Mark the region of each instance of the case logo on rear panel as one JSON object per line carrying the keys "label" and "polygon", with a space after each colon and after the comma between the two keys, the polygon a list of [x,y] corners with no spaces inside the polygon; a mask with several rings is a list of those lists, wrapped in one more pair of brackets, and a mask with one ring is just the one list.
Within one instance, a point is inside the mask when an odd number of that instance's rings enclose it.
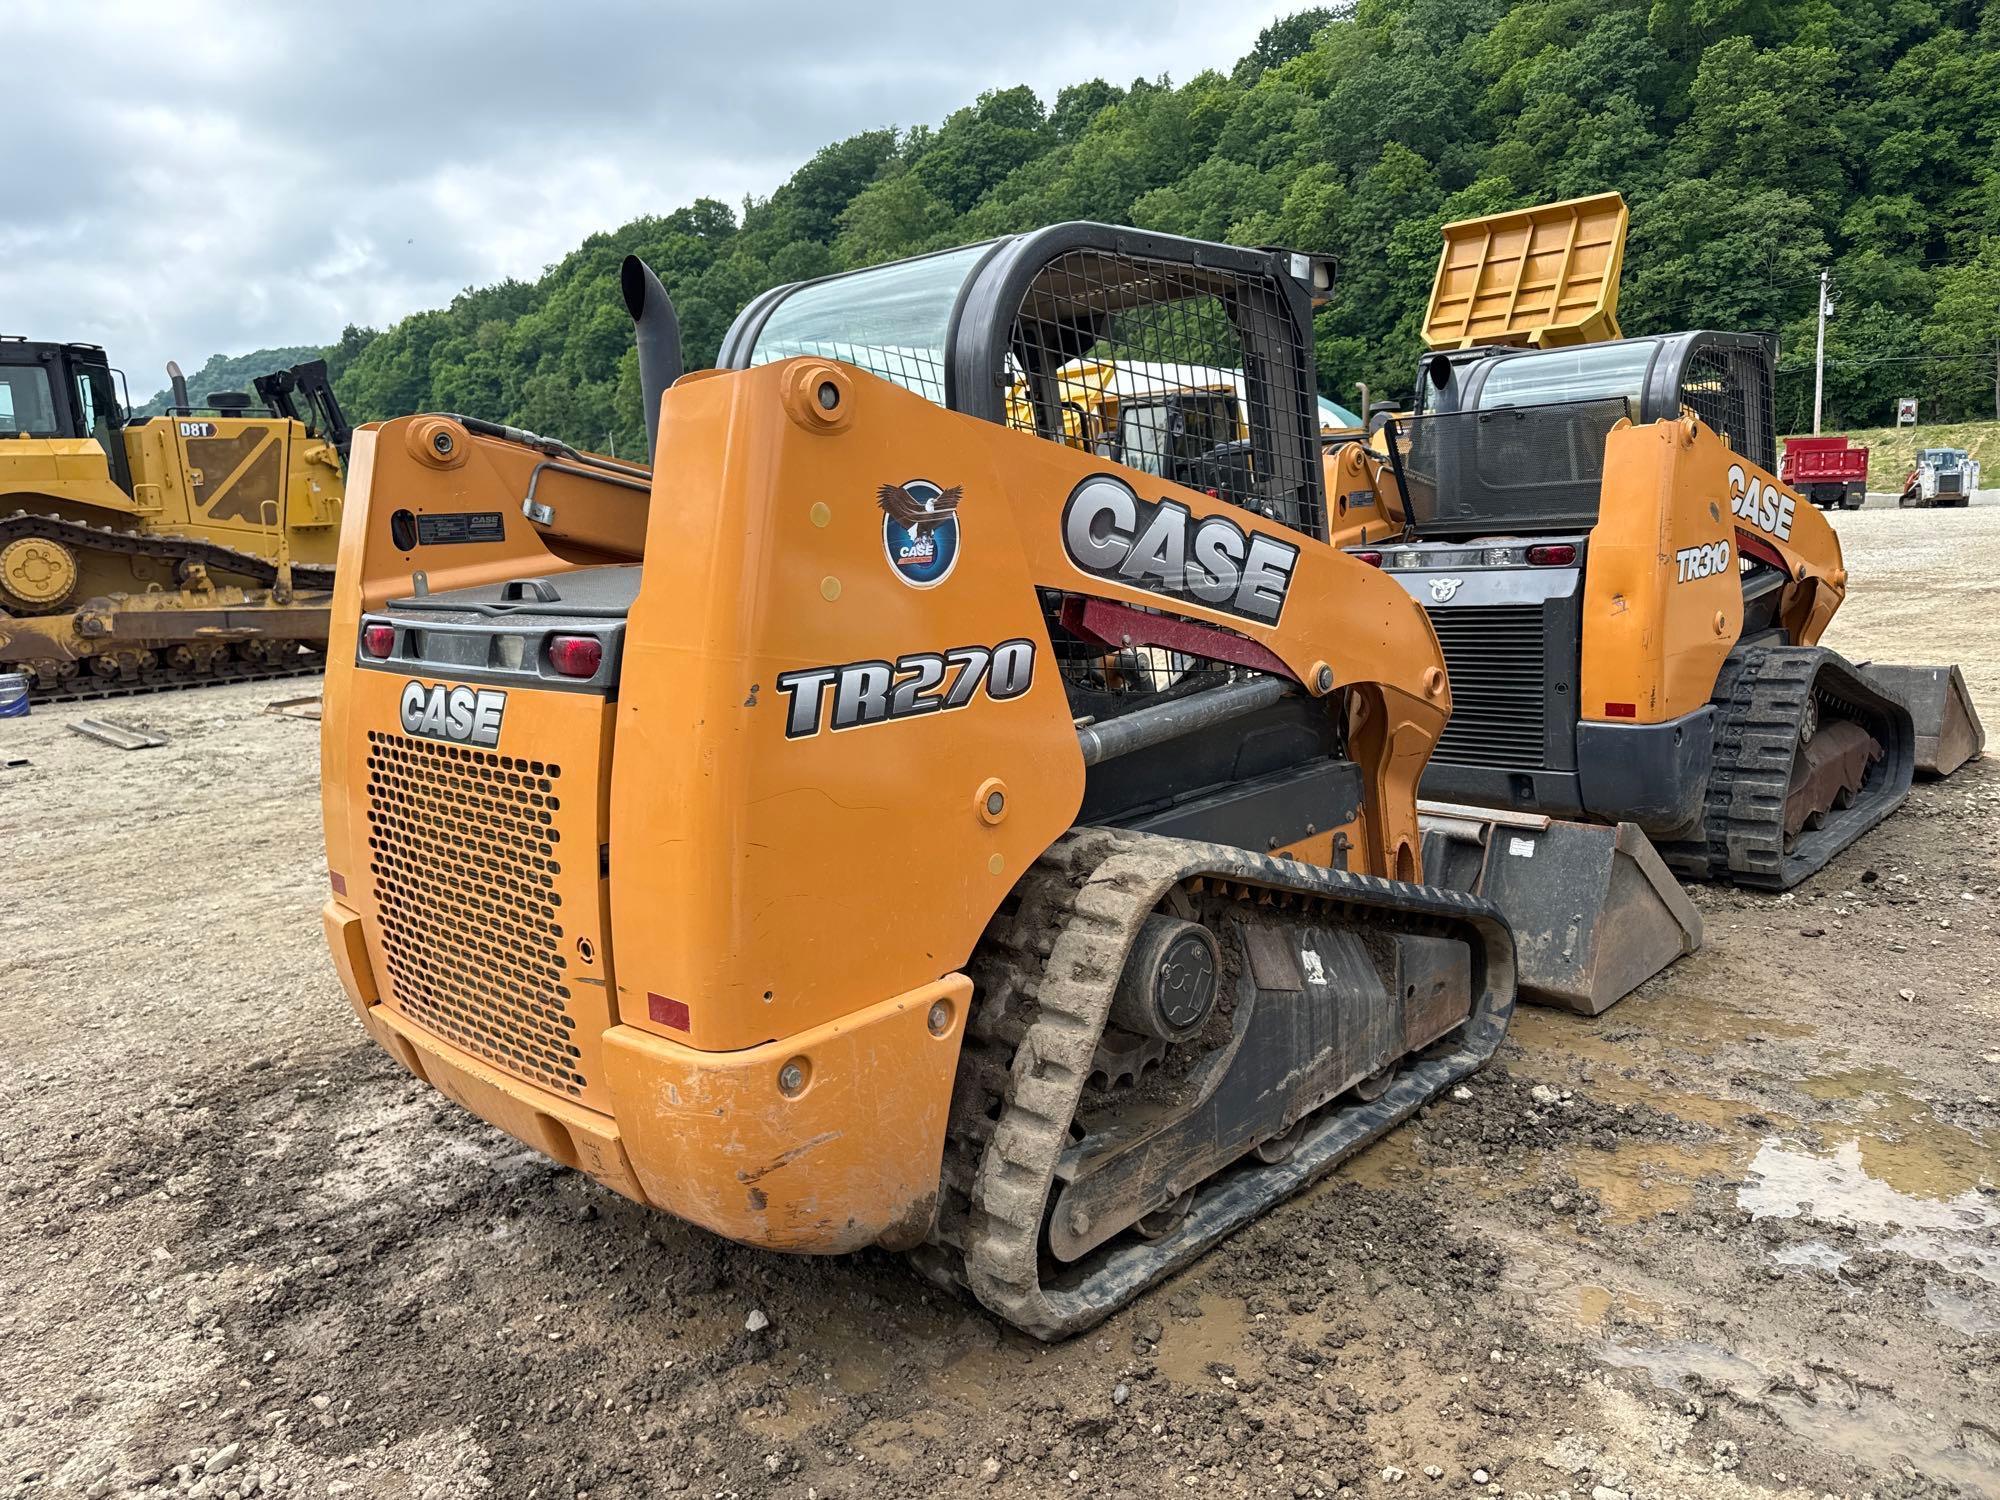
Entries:
{"label": "case logo on rear panel", "polygon": [[952,571],[959,555],[959,526],[956,511],[963,498],[962,486],[944,488],[924,479],[911,479],[899,485],[886,483],[877,488],[877,502],[884,514],[883,541],[889,563],[899,578],[912,587],[927,588],[942,582]]}
{"label": "case logo on rear panel", "polygon": [[411,679],[401,690],[399,708],[402,727],[410,735],[457,743],[488,747],[497,747],[507,695],[499,690],[430,684]]}

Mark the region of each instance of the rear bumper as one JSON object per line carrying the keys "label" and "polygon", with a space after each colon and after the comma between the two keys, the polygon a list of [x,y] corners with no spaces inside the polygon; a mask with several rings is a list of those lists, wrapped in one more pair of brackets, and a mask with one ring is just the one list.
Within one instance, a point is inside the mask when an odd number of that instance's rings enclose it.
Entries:
{"label": "rear bumper", "polygon": [[1686,830],[1700,814],[1712,760],[1713,707],[1707,704],[1685,716],[1655,724],[1624,724],[1584,720],[1576,724],[1576,770],[1570,771],[1474,766],[1431,760],[1421,781],[1422,794],[1428,799],[1542,813],[1558,817],[1587,817],[1608,822],[1631,822],[1655,836]]}
{"label": "rear bumper", "polygon": [[[604,1071],[611,1113],[586,1108],[506,1074],[434,1035],[383,1003],[368,960],[360,916],[334,899],[322,911],[327,940],[345,991],[370,1035],[410,1071],[488,1123],[554,1159],[584,1171],[617,1192],[749,1245],[802,1253],[842,1253],[877,1244],[897,1250],[922,1242],[934,1218],[944,1134],[972,981],[957,973],[808,1031],[733,1053],[700,1052],[635,1028],[615,1024],[603,1036]],[[804,1072],[803,1086],[788,1094],[779,1087],[780,1072],[796,1061]],[[933,1033],[930,1012],[941,1001],[949,1014],[942,1031]]]}

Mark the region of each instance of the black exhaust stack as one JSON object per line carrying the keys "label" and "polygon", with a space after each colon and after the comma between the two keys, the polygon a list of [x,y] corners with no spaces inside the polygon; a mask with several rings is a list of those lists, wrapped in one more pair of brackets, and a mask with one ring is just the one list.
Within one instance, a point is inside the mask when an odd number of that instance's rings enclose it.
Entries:
{"label": "black exhaust stack", "polygon": [[182,415],[187,414],[190,406],[188,386],[177,362],[171,360],[166,364],[175,408]]}
{"label": "black exhaust stack", "polygon": [[678,316],[655,272],[637,255],[628,255],[621,266],[620,281],[623,298],[634,326],[650,459],[657,460],[657,432],[661,400],[665,391],[684,371]]}

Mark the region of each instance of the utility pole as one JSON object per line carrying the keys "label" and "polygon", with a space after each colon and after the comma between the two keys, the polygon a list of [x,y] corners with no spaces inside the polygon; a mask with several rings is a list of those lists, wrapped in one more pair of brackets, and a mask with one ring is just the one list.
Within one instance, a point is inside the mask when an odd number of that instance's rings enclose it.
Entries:
{"label": "utility pole", "polygon": [[1830,270],[1824,269],[1820,272],[1815,361],[1815,384],[1813,410],[1813,435],[1821,434],[1823,399],[1826,320],[1831,310],[1829,296]]}

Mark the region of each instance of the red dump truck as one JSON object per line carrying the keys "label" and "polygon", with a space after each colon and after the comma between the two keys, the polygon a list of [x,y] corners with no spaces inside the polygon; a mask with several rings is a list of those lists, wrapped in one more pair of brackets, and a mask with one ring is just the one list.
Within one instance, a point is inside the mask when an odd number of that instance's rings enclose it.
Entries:
{"label": "red dump truck", "polygon": [[1843,436],[1824,437],[1795,437],[1786,440],[1780,462],[1781,481],[1804,495],[1820,508],[1861,509],[1865,502],[1870,449]]}

